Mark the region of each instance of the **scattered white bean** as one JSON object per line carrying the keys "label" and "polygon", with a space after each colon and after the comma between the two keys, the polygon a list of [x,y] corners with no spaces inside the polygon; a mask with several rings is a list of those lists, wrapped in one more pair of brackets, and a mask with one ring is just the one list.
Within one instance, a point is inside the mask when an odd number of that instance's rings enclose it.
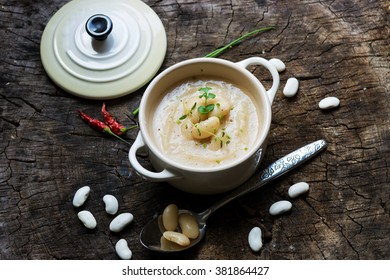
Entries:
{"label": "scattered white bean", "polygon": [[166,231],[163,233],[163,237],[170,241],[182,246],[187,246],[191,243],[190,242],[189,238],[185,235],[181,233],[173,231]]}
{"label": "scattered white bean", "polygon": [[285,63],[279,59],[277,58],[273,58],[268,61],[273,65],[274,65],[278,72],[283,72],[286,68]]}
{"label": "scattered white bean", "polygon": [[262,232],[260,228],[258,227],[253,227],[249,233],[248,238],[248,242],[250,247],[254,252],[258,252],[261,248],[263,244],[262,241]]}
{"label": "scattered white bean", "polygon": [[133,215],[130,213],[124,213],[120,214],[112,220],[109,226],[109,229],[113,232],[120,232],[125,227],[130,224],[133,220]]}
{"label": "scattered white bean", "polygon": [[87,199],[89,195],[90,191],[90,187],[88,186],[84,186],[77,190],[73,198],[73,205],[74,207],[78,207],[82,206]]}
{"label": "scattered white bean", "polygon": [[299,182],[289,187],[288,192],[289,197],[291,198],[295,198],[305,193],[309,190],[309,184],[305,182]]}
{"label": "scattered white bean", "polygon": [[105,204],[105,210],[107,213],[111,215],[115,215],[117,212],[119,207],[118,200],[112,195],[105,195],[103,198],[103,200]]}
{"label": "scattered white bean", "polygon": [[82,211],[80,211],[77,215],[79,219],[84,225],[86,228],[90,229],[94,229],[97,225],[96,219],[94,217],[90,211],[84,210]]}
{"label": "scattered white bean", "polygon": [[293,77],[288,79],[283,90],[283,94],[287,97],[291,97],[295,96],[298,91],[299,85],[299,81],[295,78]]}
{"label": "scattered white bean", "polygon": [[129,249],[127,241],[125,239],[121,239],[116,243],[115,248],[115,249],[119,257],[123,260],[130,260],[132,257],[132,251]]}
{"label": "scattered white bean", "polygon": [[336,97],[327,97],[323,99],[319,102],[319,108],[324,110],[338,107],[340,103],[340,100]]}
{"label": "scattered white bean", "polygon": [[278,215],[288,211],[291,210],[292,206],[291,202],[284,200],[283,200],[273,203],[269,209],[269,213],[272,215]]}

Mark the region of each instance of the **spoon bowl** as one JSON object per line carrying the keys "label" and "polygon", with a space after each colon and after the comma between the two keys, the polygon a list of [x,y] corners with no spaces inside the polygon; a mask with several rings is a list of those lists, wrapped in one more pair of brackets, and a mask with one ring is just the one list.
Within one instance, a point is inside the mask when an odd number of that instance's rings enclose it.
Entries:
{"label": "spoon bowl", "polygon": [[199,236],[195,239],[190,239],[190,244],[187,246],[181,246],[173,242],[167,240],[162,236],[164,231],[162,224],[161,215],[157,216],[145,225],[141,232],[140,237],[141,244],[145,247],[153,251],[162,252],[177,252],[189,249],[198,243],[202,240],[206,232],[206,221],[208,217],[204,218],[204,213],[198,213],[183,209],[179,210],[179,214],[186,213],[192,215],[196,220],[198,224],[199,228]]}
{"label": "spoon bowl", "polygon": [[173,242],[166,240],[163,236],[164,228],[162,225],[162,215],[157,216],[144,226],[140,234],[140,243],[146,248],[158,252],[178,252],[186,250],[198,244],[203,238],[206,232],[206,223],[209,216],[224,205],[241,196],[255,190],[288,172],[312,158],[327,147],[325,140],[318,140],[299,149],[283,157],[270,165],[262,171],[259,182],[255,185],[249,186],[244,185],[227,194],[227,196],[217,202],[205,211],[201,213],[197,213],[184,209],[179,210],[179,214],[186,213],[190,214],[196,219],[199,226],[199,236],[195,239],[190,240],[190,244],[187,246],[181,246]]}

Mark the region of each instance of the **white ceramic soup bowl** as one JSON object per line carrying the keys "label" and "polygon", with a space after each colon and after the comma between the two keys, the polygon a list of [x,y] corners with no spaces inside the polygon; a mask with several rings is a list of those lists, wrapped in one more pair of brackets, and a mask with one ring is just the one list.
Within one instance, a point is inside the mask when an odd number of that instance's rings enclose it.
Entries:
{"label": "white ceramic soup bowl", "polygon": [[[252,57],[236,63],[225,60],[214,58],[195,58],[178,63],[170,67],[154,78],[147,88],[140,103],[139,120],[140,131],[129,152],[129,159],[131,165],[139,175],[151,181],[158,182],[166,181],[173,186],[183,191],[196,194],[216,194],[231,190],[248,180],[255,172],[264,154],[266,146],[266,140],[271,124],[271,106],[280,82],[279,75],[275,67],[264,58]],[[158,147],[152,131],[152,121],[157,107],[170,88],[182,81],[199,76],[209,76],[226,81],[246,90],[257,104],[260,112],[259,122],[261,122],[260,128],[255,143],[244,156],[227,164],[210,168],[186,166],[167,157]],[[245,68],[251,65],[262,65],[270,71],[273,80],[272,87],[267,91],[257,78]],[[149,170],[142,166],[137,157],[137,151],[149,151],[149,158],[154,170]]]}

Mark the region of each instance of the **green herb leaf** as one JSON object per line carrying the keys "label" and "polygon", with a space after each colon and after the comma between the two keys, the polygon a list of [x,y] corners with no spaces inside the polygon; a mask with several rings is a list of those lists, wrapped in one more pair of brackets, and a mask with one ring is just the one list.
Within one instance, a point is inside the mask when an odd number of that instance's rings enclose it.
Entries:
{"label": "green herb leaf", "polygon": [[203,93],[202,97],[207,96],[207,95],[211,89],[210,87],[202,87],[204,88],[199,88],[198,91],[203,92]]}
{"label": "green herb leaf", "polygon": [[[209,87],[202,87],[204,88],[200,88],[197,90],[204,93],[200,95],[199,98],[205,98],[205,103],[207,104],[207,101],[208,99],[212,99],[216,97],[216,95],[210,92],[213,89]],[[215,104],[208,104],[209,105],[203,106],[199,106],[198,108],[198,112],[202,114],[207,114],[214,110]]]}
{"label": "green herb leaf", "polygon": [[205,88],[200,88],[197,90],[204,93],[200,95],[199,94],[199,98],[203,98],[204,96],[205,100],[206,105],[207,104],[207,100],[209,99],[213,99],[217,96],[215,94],[210,92],[210,90],[213,88],[207,87],[203,87]]}
{"label": "green herb leaf", "polygon": [[183,120],[188,117],[187,116],[187,115],[184,115],[180,117],[179,120]]}
{"label": "green herb leaf", "polygon": [[192,112],[196,107],[197,103],[195,102],[191,108],[190,111],[191,114]]}
{"label": "green herb leaf", "polygon": [[202,114],[207,114],[214,110],[215,104],[210,104],[206,106],[199,106],[198,108],[198,112]]}

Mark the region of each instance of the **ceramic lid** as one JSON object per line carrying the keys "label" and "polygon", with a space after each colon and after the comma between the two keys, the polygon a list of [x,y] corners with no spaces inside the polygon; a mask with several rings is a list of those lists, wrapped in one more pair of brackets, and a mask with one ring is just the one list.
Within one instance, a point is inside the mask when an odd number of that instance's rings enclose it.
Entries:
{"label": "ceramic lid", "polygon": [[43,33],[41,41],[41,60],[46,71],[52,80],[63,89],[77,96],[92,99],[107,99],[120,97],[135,91],[151,80],[161,66],[165,56],[167,45],[166,34],[161,20],[153,10],[140,0],[73,0],[61,8],[50,20]]}

